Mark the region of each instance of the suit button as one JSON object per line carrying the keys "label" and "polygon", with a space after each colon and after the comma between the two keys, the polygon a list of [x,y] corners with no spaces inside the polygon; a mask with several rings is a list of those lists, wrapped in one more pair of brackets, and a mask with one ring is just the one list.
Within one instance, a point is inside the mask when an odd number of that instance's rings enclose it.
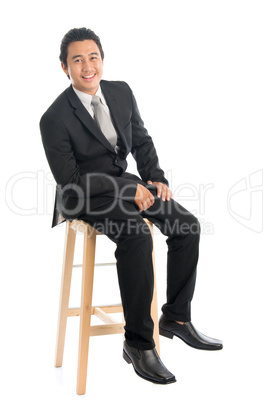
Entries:
{"label": "suit button", "polygon": [[118,161],[118,159],[116,157],[114,161],[116,164]]}

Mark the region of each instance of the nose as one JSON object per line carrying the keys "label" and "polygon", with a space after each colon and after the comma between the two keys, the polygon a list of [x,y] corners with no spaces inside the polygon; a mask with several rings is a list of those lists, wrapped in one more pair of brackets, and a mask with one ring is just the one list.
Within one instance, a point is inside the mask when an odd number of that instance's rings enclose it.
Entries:
{"label": "nose", "polygon": [[83,64],[83,67],[82,67],[84,71],[89,71],[91,68],[92,67],[91,62],[90,60],[85,60]]}

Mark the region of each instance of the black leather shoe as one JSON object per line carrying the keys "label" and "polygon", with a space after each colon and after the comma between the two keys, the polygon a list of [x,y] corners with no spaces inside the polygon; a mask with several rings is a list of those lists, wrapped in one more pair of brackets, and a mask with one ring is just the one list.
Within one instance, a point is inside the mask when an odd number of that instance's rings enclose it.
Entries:
{"label": "black leather shoe", "polygon": [[166,319],[163,313],[159,321],[159,332],[161,335],[172,339],[174,335],[181,339],[187,344],[192,347],[197,349],[210,350],[219,350],[223,348],[223,344],[220,340],[211,338],[204,335],[195,329],[191,322],[186,322],[183,324],[179,324],[174,321],[170,321]]}
{"label": "black leather shoe", "polygon": [[123,358],[128,364],[132,363],[134,369],[137,374],[144,379],[158,384],[167,384],[172,383],[177,381],[174,375],[168,371],[161,361],[155,349],[145,350],[141,350],[131,347],[124,340],[123,353]]}

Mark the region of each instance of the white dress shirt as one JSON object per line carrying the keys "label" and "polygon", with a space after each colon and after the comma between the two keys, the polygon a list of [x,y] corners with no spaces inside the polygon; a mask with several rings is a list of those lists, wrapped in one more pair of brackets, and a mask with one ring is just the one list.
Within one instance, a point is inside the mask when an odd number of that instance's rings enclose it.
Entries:
{"label": "white dress shirt", "polygon": [[[88,94],[84,92],[80,91],[73,87],[73,88],[75,92],[86,109],[90,114],[93,119],[94,117],[94,113],[93,109],[91,105],[92,95]],[[105,111],[106,111],[110,118],[111,118],[110,112],[104,97],[101,91],[100,85],[95,95],[100,97],[102,103]]]}

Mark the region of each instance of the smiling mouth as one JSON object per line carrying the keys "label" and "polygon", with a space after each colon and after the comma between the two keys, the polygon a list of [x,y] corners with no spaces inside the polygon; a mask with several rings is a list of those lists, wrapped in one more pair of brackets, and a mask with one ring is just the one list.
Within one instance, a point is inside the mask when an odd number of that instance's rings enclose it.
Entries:
{"label": "smiling mouth", "polygon": [[83,79],[91,79],[95,77],[96,73],[93,74],[82,76]]}

